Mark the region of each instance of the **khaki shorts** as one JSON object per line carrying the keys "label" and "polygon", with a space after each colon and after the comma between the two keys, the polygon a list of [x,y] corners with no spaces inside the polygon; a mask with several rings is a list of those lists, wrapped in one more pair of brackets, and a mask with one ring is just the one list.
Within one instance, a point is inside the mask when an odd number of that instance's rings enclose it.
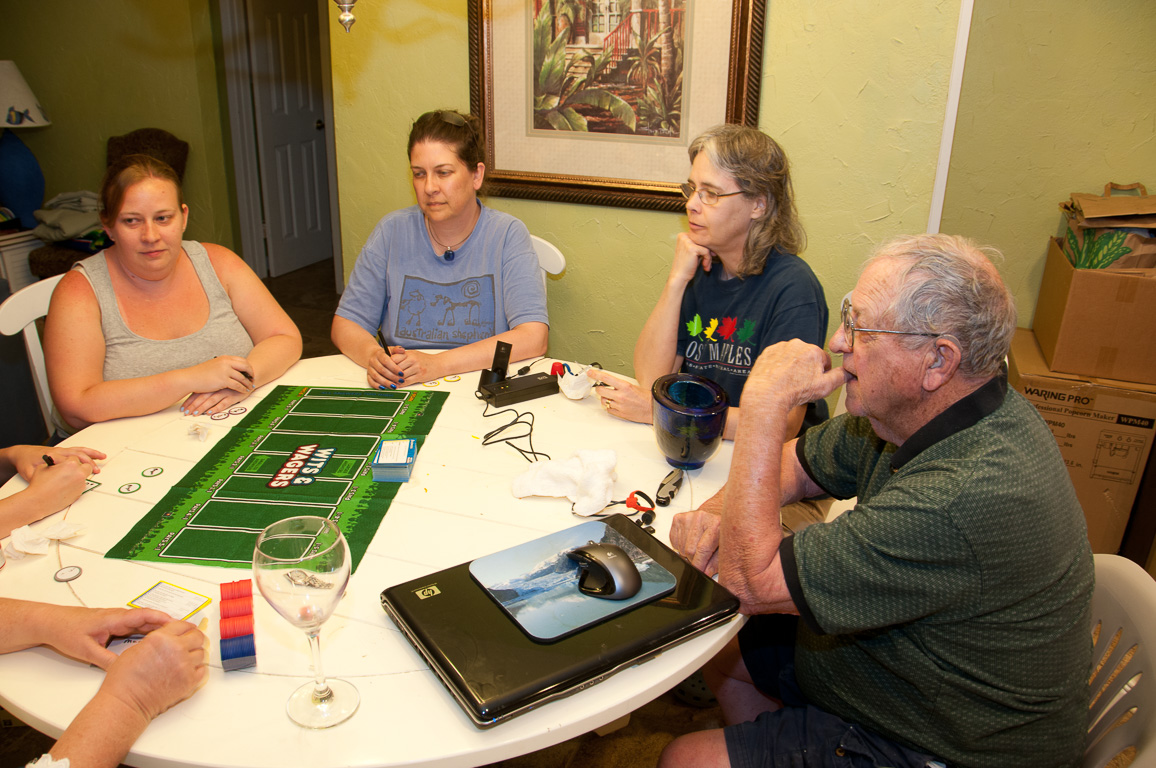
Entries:
{"label": "khaki shorts", "polygon": [[787,505],[781,509],[781,521],[785,532],[797,532],[814,523],[825,521],[834,500],[830,498],[822,499],[807,499]]}

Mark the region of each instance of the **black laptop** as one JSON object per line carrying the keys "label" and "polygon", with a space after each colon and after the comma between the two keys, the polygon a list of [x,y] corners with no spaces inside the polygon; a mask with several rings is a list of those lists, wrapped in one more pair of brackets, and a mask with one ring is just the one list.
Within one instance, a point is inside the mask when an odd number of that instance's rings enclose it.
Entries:
{"label": "black laptop", "polygon": [[[595,523],[605,531],[602,541],[617,545],[643,566],[643,590],[630,606],[577,593],[578,569],[560,550],[530,561],[525,558],[536,543],[555,544],[569,532],[585,538],[592,528],[589,522],[520,546],[386,589],[381,595],[382,606],[422,655],[478,727],[489,727],[555,699],[571,694],[730,619],[738,611],[738,600],[624,515],[611,515]],[[523,560],[534,588],[519,589],[508,583],[494,584],[493,566],[511,552]],[[553,590],[553,607],[538,614],[567,614],[575,626],[546,631],[534,627],[531,611],[519,611],[519,600],[530,607],[544,598],[546,589]]]}

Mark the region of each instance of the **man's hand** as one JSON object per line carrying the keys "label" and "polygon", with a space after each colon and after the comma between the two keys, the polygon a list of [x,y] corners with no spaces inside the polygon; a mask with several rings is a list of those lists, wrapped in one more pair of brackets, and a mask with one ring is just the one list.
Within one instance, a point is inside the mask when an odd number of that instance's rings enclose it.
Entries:
{"label": "man's hand", "polygon": [[701,508],[696,510],[677,514],[673,519],[670,535],[670,540],[673,548],[699,570],[712,577],[718,573],[719,535],[721,523],[720,513]]}
{"label": "man's hand", "polygon": [[795,339],[769,346],[758,357],[744,387],[741,403],[744,414],[755,412],[766,414],[772,411],[789,411],[793,408],[824,398],[844,383],[845,377],[841,368],[832,368],[830,355],[819,347]]}
{"label": "man's hand", "polygon": [[725,487],[695,510],[677,514],[673,519],[670,534],[671,546],[697,568],[710,576],[717,574],[722,510],[726,491]]}

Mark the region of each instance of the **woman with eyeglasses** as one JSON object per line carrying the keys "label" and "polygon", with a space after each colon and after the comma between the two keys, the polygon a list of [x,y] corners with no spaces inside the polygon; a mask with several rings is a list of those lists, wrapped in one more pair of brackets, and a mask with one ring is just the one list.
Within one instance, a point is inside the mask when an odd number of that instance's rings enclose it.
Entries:
{"label": "woman with eyeglasses", "polygon": [[[666,284],[636,343],[633,359],[638,386],[596,369],[587,375],[609,386],[597,388],[604,408],[614,416],[646,423],[651,422],[651,384],[660,376],[679,371],[700,375],[724,386],[731,404],[726,437],[733,438],[741,412],[741,392],[759,352],[776,342],[797,338],[823,347],[827,335],[828,311],[823,289],[810,267],[796,255],[804,245],[804,234],[797,217],[786,154],[772,138],[753,128],[726,123],[707,130],[689,145],[691,168],[688,181],[681,185],[690,229],[678,235],[673,262]],[[827,406],[821,401],[795,411],[790,435],[827,418]]]}
{"label": "woman with eyeglasses", "polygon": [[[477,197],[484,180],[484,145],[478,118],[446,110],[424,113],[412,126],[407,147],[417,205],[387,214],[370,235],[359,256],[332,323],[331,339],[346,356],[366,369],[370,387],[392,389],[490,366],[498,339],[512,344],[511,361],[545,355],[549,335],[544,282],[528,231],[518,219],[484,206]],[[434,355],[421,350],[446,350]]]}

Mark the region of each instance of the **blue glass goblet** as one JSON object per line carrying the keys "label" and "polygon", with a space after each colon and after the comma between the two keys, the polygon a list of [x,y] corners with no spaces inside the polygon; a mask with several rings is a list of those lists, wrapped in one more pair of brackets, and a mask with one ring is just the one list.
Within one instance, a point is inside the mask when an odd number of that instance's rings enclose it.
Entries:
{"label": "blue glass goblet", "polygon": [[657,442],[670,466],[686,470],[698,469],[716,452],[724,433],[729,405],[725,390],[715,382],[693,374],[675,373],[661,377],[654,382],[652,389],[652,419]]}

